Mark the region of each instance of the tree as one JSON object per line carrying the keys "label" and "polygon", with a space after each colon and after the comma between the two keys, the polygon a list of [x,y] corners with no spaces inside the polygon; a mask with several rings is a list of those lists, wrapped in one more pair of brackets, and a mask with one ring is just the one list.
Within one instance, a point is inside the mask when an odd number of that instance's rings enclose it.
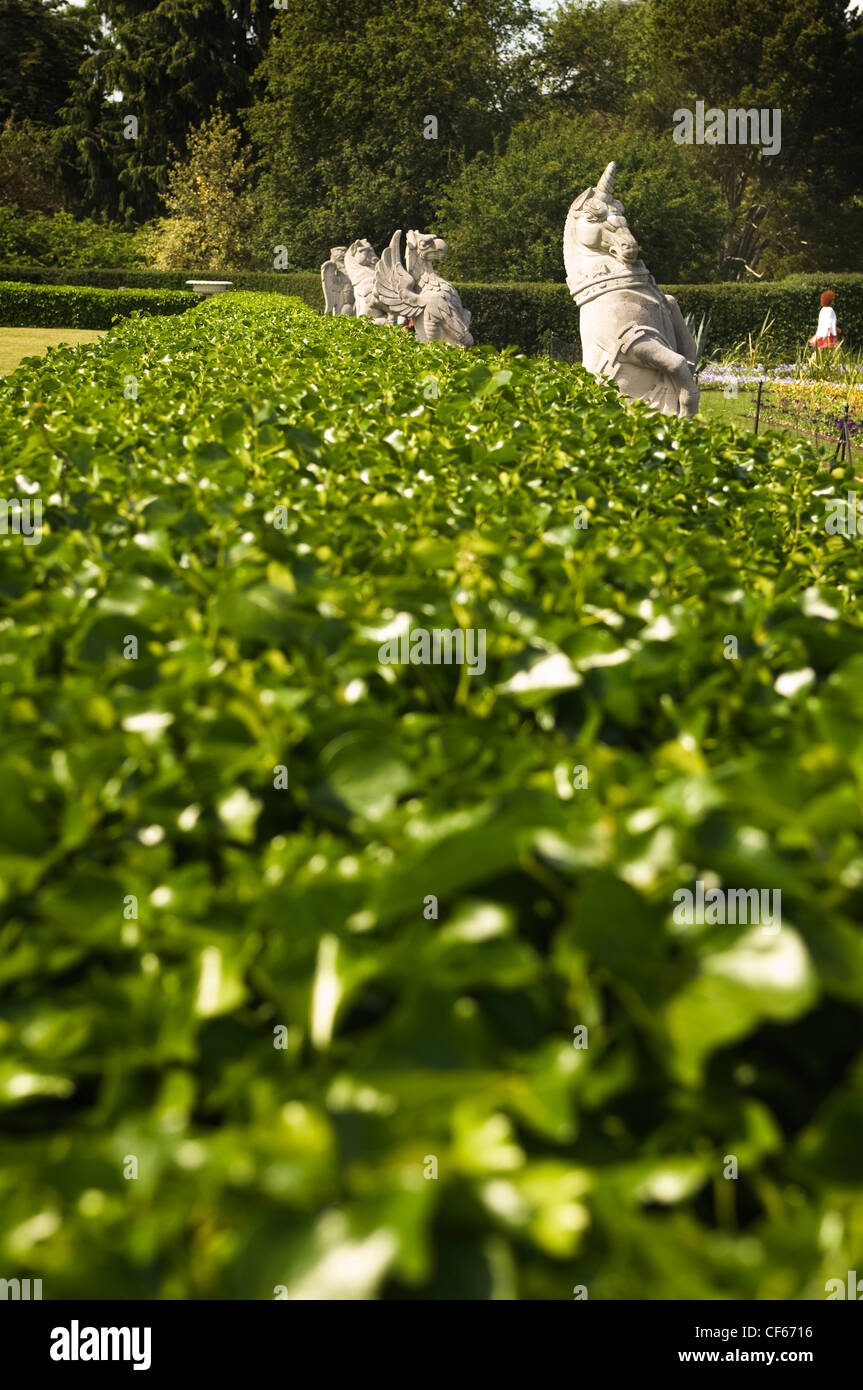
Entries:
{"label": "tree", "polygon": [[505,153],[493,159],[479,154],[444,191],[435,227],[450,243],[450,273],[469,280],[563,280],[562,236],[568,205],[579,192],[597,181],[606,164],[614,158],[619,167],[616,193],[625,201],[626,213],[649,267],[657,279],[669,283],[708,279],[726,223],[719,190],[697,165],[692,153],[669,140],[598,115],[585,116],[550,110],[540,117],[531,117],[515,129]]}
{"label": "tree", "polygon": [[656,125],[669,129],[675,108],[692,108],[698,99],[717,109],[752,108],[781,111],[781,153],[766,158],[755,145],[704,145],[698,148],[699,163],[719,182],[731,217],[723,251],[722,274],[740,279],[767,259],[777,269],[783,258],[796,253],[802,240],[801,230],[817,208],[822,222],[827,221],[836,199],[849,198],[859,186],[863,165],[863,103],[859,82],[862,15],[849,11],[843,0],[723,0],[651,0],[650,19],[654,62],[650,96]]}
{"label": "tree", "polygon": [[65,8],[60,0],[0,0],[0,52],[4,56],[0,68],[0,124],[11,117],[20,122],[26,120],[50,127],[70,92],[90,34],[90,17],[78,10]]}
{"label": "tree", "polygon": [[82,66],[64,115],[66,161],[70,182],[83,180],[81,206],[85,210],[104,210],[115,216],[146,218],[160,211],[168,182],[169,151],[173,147],[183,156],[188,133],[217,109],[232,117],[250,101],[250,77],[268,46],[273,10],[267,0],[161,0],[143,7],[139,0],[91,0],[103,12],[107,26]]}
{"label": "tree", "polygon": [[633,101],[647,84],[646,39],[649,29],[649,9],[639,0],[629,4],[626,0],[570,0],[562,4],[546,26],[538,62],[543,76],[543,89],[566,109],[607,112],[620,116],[631,114]]}
{"label": "tree", "polygon": [[62,193],[58,173],[56,143],[52,130],[27,118],[16,122],[10,115],[0,131],[0,203],[11,205],[25,212],[52,212],[62,208]]}
{"label": "tree", "polygon": [[433,214],[441,186],[463,160],[490,148],[530,99],[529,56],[513,47],[514,39],[527,34],[532,14],[526,0],[473,0],[468,4],[433,0],[294,0],[279,21],[268,53],[255,78],[262,99],[248,113],[248,123],[261,155],[264,222],[273,243],[286,243],[294,264],[315,265],[327,255],[330,246],[364,236],[380,247],[398,226],[425,226]]}
{"label": "tree", "polygon": [[186,158],[174,160],[170,166],[165,201],[169,216],[154,223],[142,237],[144,256],[157,269],[190,268],[229,271],[247,263],[256,218],[250,191],[249,153],[241,148],[241,135],[220,112],[188,136]]}

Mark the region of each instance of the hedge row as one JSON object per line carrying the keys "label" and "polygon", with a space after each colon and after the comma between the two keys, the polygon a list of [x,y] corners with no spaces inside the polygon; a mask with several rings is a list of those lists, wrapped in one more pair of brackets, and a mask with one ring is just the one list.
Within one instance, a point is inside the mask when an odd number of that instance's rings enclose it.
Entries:
{"label": "hedge row", "polygon": [[11,327],[49,327],[107,329],[117,315],[127,315],[137,310],[150,315],[178,314],[201,302],[200,297],[191,291],[180,292],[162,289],[108,289],[63,285],[25,284],[0,282],[0,325]]}
{"label": "hedge row", "polygon": [[[793,358],[816,328],[820,292],[827,287],[835,289],[837,315],[848,345],[863,346],[863,274],[794,275],[782,281],[745,284],[688,285],[664,287],[676,296],[684,313],[710,316],[708,351],[726,351],[758,332],[768,312],[773,318],[771,353]],[[472,325],[477,341],[500,347],[513,345],[532,355],[547,350],[551,332],[579,345],[578,312],[564,284],[510,283],[497,284],[459,283],[457,287],[473,316]],[[60,268],[0,268],[0,280],[25,281],[34,285],[96,286],[104,290],[133,289],[183,291],[183,309],[189,299],[185,281],[196,276],[194,271],[100,270],[64,271]],[[320,280],[316,272],[237,272],[210,277],[230,279],[237,289],[281,292],[298,297],[314,309],[324,309]],[[102,323],[64,321],[63,326],[108,326]],[[0,320],[5,323],[22,323],[4,317],[4,304],[0,300]],[[53,319],[26,320],[32,325],[61,322]],[[114,312],[129,312],[125,306]]]}
{"label": "hedge row", "polygon": [[[684,314],[692,313],[698,321],[705,313],[709,318],[707,353],[728,351],[751,336],[755,339],[768,313],[772,316],[770,354],[793,359],[816,329],[821,291],[829,287],[835,291],[837,317],[848,346],[863,348],[863,275],[854,274],[822,276],[802,275],[770,283],[663,286],[676,297]],[[457,286],[467,307],[473,311],[472,328],[478,341],[501,347],[513,343],[532,355],[547,349],[551,332],[579,345],[579,312],[564,284],[512,284],[496,285],[472,283]]]}
{"label": "hedge row", "polygon": [[730,348],[750,335],[757,335],[768,311],[774,320],[771,330],[775,351],[792,360],[816,329],[821,293],[828,288],[834,290],[837,317],[846,345],[858,350],[863,349],[863,274],[828,274],[790,276],[783,281],[741,285],[727,284],[670,287],[669,292],[675,294],[684,312],[693,312],[698,318],[706,312],[710,318],[708,350]]}
{"label": "hedge row", "polygon": [[[806,445],[621,405],[611,387],[547,361],[459,352],[351,320],[327,321],[283,296],[234,293],[175,318],[125,319],[109,337],[23,364],[0,390],[0,496],[44,498],[41,542],[0,544],[4,611],[0,761],[3,915],[0,927],[0,1269],[4,1278],[43,1277],[46,1299],[368,1301],[614,1301],[819,1301],[863,1262],[863,805],[860,798],[863,647],[859,546],[827,519],[847,515],[847,472],[827,474]],[[762,926],[685,909],[703,883],[759,889],[777,906]],[[457,625],[483,667],[400,659],[389,640]]]}
{"label": "hedge row", "polygon": [[230,271],[211,272],[198,269],[181,270],[113,269],[82,269],[66,270],[56,267],[15,267],[0,265],[0,280],[43,284],[91,286],[106,289],[123,288],[187,290],[189,279],[228,279],[236,289],[286,293],[300,298],[316,309],[323,309],[323,300],[319,273],[314,271],[282,272]]}

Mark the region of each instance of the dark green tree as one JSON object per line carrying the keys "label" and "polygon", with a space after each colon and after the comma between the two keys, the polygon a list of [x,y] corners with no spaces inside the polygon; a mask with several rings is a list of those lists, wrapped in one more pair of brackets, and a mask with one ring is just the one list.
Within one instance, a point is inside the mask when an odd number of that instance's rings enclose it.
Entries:
{"label": "dark green tree", "polygon": [[570,0],[558,9],[545,25],[538,61],[544,91],[566,109],[607,112],[620,116],[632,114],[633,105],[647,84],[650,74],[648,39],[650,31],[650,10],[641,0]]}
{"label": "dark green tree", "polygon": [[562,233],[568,207],[573,198],[597,179],[612,158],[619,164],[616,192],[624,201],[627,215],[652,274],[665,283],[708,279],[727,220],[719,190],[704,171],[698,171],[692,152],[675,145],[670,139],[600,115],[586,116],[550,108],[541,116],[528,119],[514,130],[506,152],[493,160],[481,153],[444,192],[436,224],[451,246],[450,272],[464,279],[563,281]]}
{"label": "dark green tree", "polygon": [[184,155],[188,133],[218,108],[233,117],[250,101],[250,77],[267,48],[274,11],[267,0],[159,0],[155,5],[136,0],[90,0],[105,19],[105,27],[83,65],[64,113],[64,150],[70,184],[78,181],[80,210],[146,219],[161,210],[170,154]]}
{"label": "dark green tree", "polygon": [[444,181],[478,151],[491,149],[530,100],[528,35],[532,12],[526,0],[474,0],[459,4],[441,0],[294,0],[278,22],[270,50],[256,77],[262,99],[249,111],[248,123],[261,155],[264,224],[274,244],[287,245],[293,265],[319,264],[331,246],[364,235],[379,248],[398,226],[428,226]]}
{"label": "dark green tree", "polygon": [[25,118],[19,121],[9,117],[0,129],[0,202],[17,207],[20,211],[49,213],[60,210],[63,206],[57,162],[55,132],[49,127]]}
{"label": "dark green tree", "polygon": [[16,122],[29,121],[49,127],[69,94],[84,54],[91,27],[89,17],[78,9],[65,6],[60,0],[0,0],[0,125],[11,116]]}
{"label": "dark green tree", "polygon": [[699,162],[719,183],[731,217],[719,271],[728,278],[741,278],[756,268],[775,271],[807,260],[801,253],[807,227],[829,240],[834,209],[851,200],[863,174],[863,100],[860,77],[862,15],[849,10],[842,0],[708,0],[651,0],[649,16],[653,62],[649,99],[656,128],[671,129],[675,108],[692,108],[699,99],[709,107],[779,110],[781,114],[781,151],[768,158],[754,145],[704,145],[697,148]]}

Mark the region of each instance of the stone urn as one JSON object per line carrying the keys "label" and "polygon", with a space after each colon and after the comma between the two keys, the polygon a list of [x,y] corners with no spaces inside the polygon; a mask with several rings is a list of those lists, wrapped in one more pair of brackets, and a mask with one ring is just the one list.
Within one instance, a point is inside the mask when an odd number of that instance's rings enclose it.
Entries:
{"label": "stone urn", "polygon": [[206,297],[214,294],[221,293],[232,287],[233,283],[229,281],[207,280],[202,280],[192,279],[185,282],[196,293]]}

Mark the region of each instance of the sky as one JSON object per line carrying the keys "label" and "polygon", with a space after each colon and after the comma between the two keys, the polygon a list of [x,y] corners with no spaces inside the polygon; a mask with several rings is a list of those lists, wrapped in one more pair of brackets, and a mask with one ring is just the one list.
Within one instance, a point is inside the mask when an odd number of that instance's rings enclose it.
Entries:
{"label": "sky", "polygon": [[[536,9],[546,14],[553,13],[557,6],[560,0],[533,0]],[[848,7],[850,10],[857,10],[863,8],[863,0],[852,0]],[[68,3],[75,5],[82,5],[86,0],[68,0]]]}
{"label": "sky", "polygon": [[[535,8],[547,14],[552,13],[557,8],[558,0],[533,0]],[[860,10],[863,6],[863,0],[852,0],[847,8],[851,10]]]}

